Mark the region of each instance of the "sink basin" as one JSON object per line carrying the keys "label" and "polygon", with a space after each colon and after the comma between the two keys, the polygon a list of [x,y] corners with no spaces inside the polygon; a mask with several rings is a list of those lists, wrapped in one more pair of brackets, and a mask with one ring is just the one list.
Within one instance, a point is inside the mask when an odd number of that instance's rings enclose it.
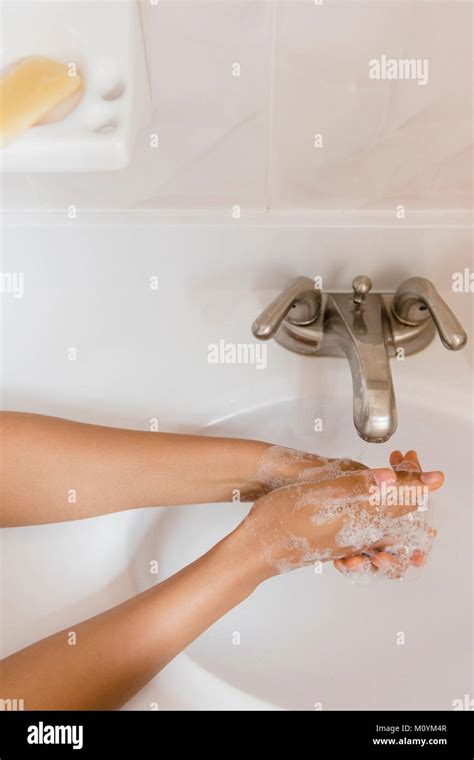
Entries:
{"label": "sink basin", "polygon": [[[374,580],[366,585],[351,583],[326,562],[320,574],[311,566],[267,581],[250,598],[211,627],[128,705],[141,708],[156,699],[161,708],[214,709],[334,709],[432,710],[451,709],[453,701],[471,692],[470,541],[471,513],[471,441],[469,420],[410,403],[408,399],[399,398],[400,432],[387,444],[367,444],[357,437],[350,426],[339,421],[351,419],[351,398],[338,399],[338,415],[334,414],[334,401],[292,400],[260,407],[216,422],[206,428],[207,434],[258,438],[327,455],[348,456],[375,467],[385,465],[392,448],[407,449],[418,446],[426,469],[445,469],[446,486],[432,499],[438,536],[430,560],[413,580],[398,581]],[[160,511],[134,560],[133,571],[138,591],[150,587],[149,561],[159,559],[161,580],[195,559],[238,524],[249,508],[247,504],[174,507]],[[322,418],[324,431],[314,432],[314,418]]]}

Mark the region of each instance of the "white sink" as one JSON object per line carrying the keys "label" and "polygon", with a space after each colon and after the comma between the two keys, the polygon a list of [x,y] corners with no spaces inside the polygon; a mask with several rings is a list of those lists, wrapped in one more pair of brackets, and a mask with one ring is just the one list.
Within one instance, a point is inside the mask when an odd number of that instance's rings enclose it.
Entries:
{"label": "white sink", "polygon": [[[452,709],[452,701],[472,692],[470,666],[471,627],[470,608],[471,447],[469,421],[415,405],[399,397],[399,432],[386,445],[365,444],[346,423],[351,419],[351,399],[338,400],[338,415],[325,403],[307,399],[264,406],[217,422],[207,428],[208,434],[253,437],[332,456],[348,456],[374,466],[385,465],[390,450],[418,447],[426,469],[445,469],[446,485],[433,500],[438,537],[430,561],[415,579],[403,582],[376,580],[365,586],[351,583],[327,563],[321,575],[309,567],[272,579],[260,587],[253,596],[214,625],[128,705],[138,710],[156,702],[161,709],[397,709]],[[150,586],[149,561],[159,560],[161,580],[195,559],[233,528],[247,512],[249,505],[235,504],[171,508],[160,511],[136,557],[133,568],[138,591]],[[325,432],[313,433],[314,418],[323,418]],[[405,644],[397,644],[400,632],[404,634]]]}
{"label": "white sink", "polygon": [[[472,518],[471,463],[471,424],[459,399],[457,415],[452,402],[450,414],[410,401],[398,390],[399,431],[387,445],[367,444],[357,437],[351,422],[351,397],[338,395],[339,384],[332,385],[333,402],[315,402],[316,397],[268,405],[216,422],[205,429],[209,434],[254,437],[327,455],[348,456],[374,466],[385,465],[390,449],[418,447],[427,469],[444,468],[447,484],[433,500],[438,535],[430,561],[415,580],[404,582],[374,581],[368,586],[351,584],[328,563],[320,576],[310,567],[267,581],[254,595],[212,627],[129,702],[128,709],[308,709],[321,705],[323,709],[450,709],[453,701],[471,693],[471,610],[472,590],[470,543]],[[149,572],[151,559],[160,561],[160,580],[192,561],[233,528],[248,510],[250,505],[226,504],[138,510],[76,522],[3,530],[3,602],[2,655],[109,608],[157,581]],[[323,418],[325,432],[313,433],[315,417]],[[405,633],[405,645],[397,645],[397,633]],[[235,632],[240,633],[240,646],[233,643]]]}

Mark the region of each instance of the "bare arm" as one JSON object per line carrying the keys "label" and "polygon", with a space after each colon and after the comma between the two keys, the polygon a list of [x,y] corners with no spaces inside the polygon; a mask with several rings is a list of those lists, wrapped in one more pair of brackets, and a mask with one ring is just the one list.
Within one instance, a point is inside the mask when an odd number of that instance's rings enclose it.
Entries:
{"label": "bare arm", "polygon": [[138,431],[98,426],[39,415],[3,411],[0,415],[0,495],[2,506],[1,526],[5,527],[80,519],[139,507],[232,501],[233,490],[238,489],[242,500],[252,499],[264,492],[262,483],[257,481],[258,464],[268,444],[254,441]]}
{"label": "bare arm", "polygon": [[[159,585],[104,613],[53,635],[6,658],[2,665],[2,699],[23,699],[27,710],[42,709],[117,709],[127,701],[173,658],[214,622],[247,597],[266,578],[319,560],[330,561],[386,545],[388,537],[403,531],[404,521],[417,507],[394,507],[382,514],[370,501],[373,486],[397,480],[391,469],[361,471],[325,482],[283,487],[259,499],[240,526],[199,559]],[[359,513],[370,519],[379,541],[371,546],[365,544],[367,531],[354,535],[358,545],[345,546],[341,531],[347,524],[353,525]],[[438,488],[443,482],[442,473],[430,473],[430,489]],[[407,474],[408,483],[424,482],[422,473]],[[76,635],[76,643],[71,646],[67,636],[72,630]],[[338,505],[334,512],[328,511],[328,505]]]}
{"label": "bare arm", "polygon": [[[56,709],[71,710],[117,709],[124,704],[172,659],[215,621],[247,597],[267,574],[257,552],[252,552],[247,537],[239,531],[234,531],[205,555],[175,575],[149,590],[106,612],[44,639],[6,658],[1,665],[1,698],[23,699],[26,710]],[[76,635],[76,643],[70,646],[68,636],[72,630]]]}
{"label": "bare arm", "polygon": [[[242,499],[252,500],[286,483],[324,480],[328,477],[360,469],[361,465],[347,460],[330,460],[256,441],[151,433],[108,428],[30,414],[4,413],[0,415],[1,493],[3,525],[12,526],[82,518],[137,507],[231,500],[233,492],[238,488]],[[216,620],[248,596],[263,579],[274,572],[263,559],[256,536],[240,527],[201,558],[165,582],[113,609],[49,637],[6,658],[2,664],[2,697],[24,699],[27,709],[113,709],[122,705],[182,650]],[[77,643],[70,646],[68,633],[73,629]]]}
{"label": "bare arm", "polygon": [[99,426],[28,413],[0,412],[0,501],[2,508],[0,528],[80,519],[141,507],[232,501],[237,490],[241,501],[252,501],[276,487],[300,480],[316,481],[340,472],[360,469],[363,465],[347,460],[327,459],[258,441],[239,439],[137,431]]}

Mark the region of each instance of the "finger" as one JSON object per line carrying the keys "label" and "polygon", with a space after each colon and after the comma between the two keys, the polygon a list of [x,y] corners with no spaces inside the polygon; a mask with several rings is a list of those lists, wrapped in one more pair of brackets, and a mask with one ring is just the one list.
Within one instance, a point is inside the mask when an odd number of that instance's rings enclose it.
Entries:
{"label": "finger", "polygon": [[371,561],[368,557],[361,555],[356,555],[346,559],[345,564],[346,567],[349,572],[362,572],[371,569]]}
{"label": "finger", "polygon": [[422,469],[418,456],[416,451],[412,450],[409,450],[405,455],[403,459],[404,459],[405,462],[408,462],[416,466],[419,471],[423,470]]}
{"label": "finger", "polygon": [[390,467],[360,470],[348,474],[345,473],[339,477],[332,480],[329,486],[334,489],[347,488],[347,484],[351,481],[353,486],[356,486],[370,493],[371,486],[380,486],[384,483],[388,485],[391,484],[395,485],[397,481],[397,475]]}
{"label": "finger", "polygon": [[413,450],[409,450],[404,456],[400,451],[394,451],[390,456],[390,463],[397,473],[420,473],[420,477],[423,483],[431,490],[436,490],[443,485],[445,477],[441,471],[434,471],[423,473],[417,452]]}
{"label": "finger", "polygon": [[442,486],[444,482],[444,473],[441,471],[430,471],[428,472],[408,471],[404,469],[399,469],[395,468],[398,484],[404,486],[410,486],[422,484],[428,487],[429,490],[436,490]]}
{"label": "finger", "polygon": [[[384,552],[384,548],[376,549],[372,546],[367,552],[368,556],[370,557],[372,569],[373,573],[379,572],[379,569],[377,561],[374,562],[374,558],[379,558],[380,553]],[[391,556],[393,555],[388,555]]]}
{"label": "finger", "polygon": [[376,572],[376,568],[372,566],[371,560],[368,556],[360,555],[355,555],[351,557],[335,560],[334,565],[339,571],[346,575],[349,573]]}
{"label": "finger", "polygon": [[[424,484],[431,490],[436,490],[442,486],[444,482],[444,474],[440,471],[422,472],[421,465],[416,451],[410,450],[403,456],[398,452],[393,452],[394,458],[398,463],[393,463],[393,467],[399,476],[404,477],[407,473],[414,474],[419,473],[420,478]],[[400,455],[402,461],[398,461]]]}
{"label": "finger", "polygon": [[436,490],[443,485],[445,478],[443,471],[430,471],[426,472],[410,471],[404,470],[397,470],[397,480],[399,485],[406,486],[413,486],[421,483],[430,490]]}
{"label": "finger", "polygon": [[351,557],[346,557],[335,560],[334,563],[335,567],[341,571],[345,572],[353,568],[358,567],[360,563],[363,559],[362,555],[354,555]]}
{"label": "finger", "polygon": [[390,578],[397,579],[401,577],[405,569],[404,564],[396,557],[387,552],[382,552],[375,554],[372,558],[372,563],[385,575]]}
{"label": "finger", "polygon": [[396,474],[394,473],[393,469],[389,468],[378,468],[374,469],[365,471],[364,475],[368,476],[371,483],[380,486],[384,483],[387,484],[395,484],[397,480]]}
{"label": "finger", "polygon": [[351,573],[350,569],[347,564],[348,558],[343,558],[335,560],[334,561],[333,563],[337,570],[346,576],[350,571]]}
{"label": "finger", "polygon": [[416,510],[425,501],[422,487],[419,475],[404,472],[401,476],[388,468],[381,468],[369,472],[368,476],[371,482],[369,503],[378,510],[382,510],[387,517],[399,517]]}
{"label": "finger", "polygon": [[381,570],[385,571],[391,569],[397,565],[397,560],[394,556],[387,552],[383,551],[378,552],[373,554],[372,559],[372,563]]}
{"label": "finger", "polygon": [[445,480],[445,474],[441,471],[433,471],[429,472],[423,472],[419,475],[423,484],[427,486],[430,491],[433,491],[438,489],[443,485]]}
{"label": "finger", "polygon": [[[430,547],[426,550],[418,549],[414,549],[410,556],[410,563],[414,566],[418,568],[423,566],[426,562],[428,558],[430,551]],[[433,528],[431,526],[427,526],[425,530],[428,537],[430,539],[429,546],[431,546],[431,543],[437,535],[437,531]]]}
{"label": "finger", "polygon": [[421,472],[421,467],[416,452],[411,450],[401,457],[401,460],[393,468],[398,472]]}
{"label": "finger", "polygon": [[341,469],[344,471],[354,471],[365,470],[370,469],[365,465],[359,462],[352,460],[347,463],[342,462],[341,465]]}
{"label": "finger", "polygon": [[426,509],[427,497],[423,487],[420,483],[419,479],[410,477],[406,474],[402,482],[397,482],[397,486],[390,486],[390,493],[388,491],[384,501],[384,491],[381,487],[381,499],[379,508],[385,517],[394,518],[399,518],[416,511],[421,508]]}
{"label": "finger", "polygon": [[401,452],[397,450],[394,450],[390,455],[389,461],[392,466],[392,467],[398,465],[402,461],[403,457]]}
{"label": "finger", "polygon": [[[400,517],[414,511],[419,510],[426,511],[428,504],[428,496],[425,489],[430,493],[440,488],[444,482],[444,474],[440,471],[433,471],[433,472],[417,474],[405,472],[397,474],[397,479],[396,494],[392,486],[390,490],[391,500],[395,503],[384,506],[384,514],[390,517]],[[380,493],[384,493],[383,487]]]}
{"label": "finger", "polygon": [[410,561],[412,565],[418,568],[422,567],[426,563],[427,557],[427,553],[420,550],[416,549],[411,553]]}

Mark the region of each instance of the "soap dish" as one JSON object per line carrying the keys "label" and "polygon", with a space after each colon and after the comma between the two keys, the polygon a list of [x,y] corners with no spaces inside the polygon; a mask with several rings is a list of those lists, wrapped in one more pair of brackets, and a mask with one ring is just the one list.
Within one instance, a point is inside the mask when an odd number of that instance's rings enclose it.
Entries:
{"label": "soap dish", "polygon": [[59,0],[55,2],[39,0],[6,0],[2,5],[2,22],[8,31],[0,55],[0,70],[4,71],[22,59],[31,56],[40,56],[77,67],[84,81],[84,93],[75,110],[61,121],[35,126],[14,140],[0,151],[0,167],[5,172],[90,172],[122,169],[129,164],[138,129],[149,121],[152,108],[139,0],[97,0],[90,2],[79,0]]}

